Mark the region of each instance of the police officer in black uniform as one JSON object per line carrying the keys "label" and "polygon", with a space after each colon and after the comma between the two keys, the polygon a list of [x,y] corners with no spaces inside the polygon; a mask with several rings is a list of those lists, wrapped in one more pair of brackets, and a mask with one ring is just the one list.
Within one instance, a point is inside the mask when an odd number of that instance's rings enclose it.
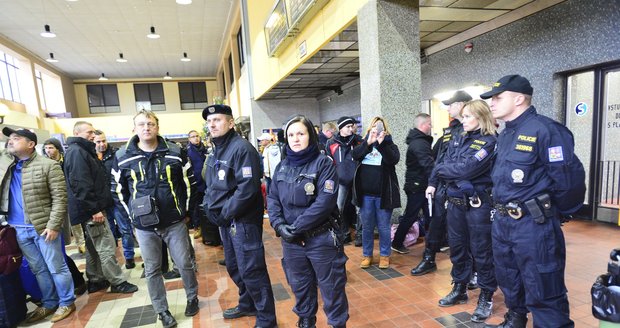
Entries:
{"label": "police officer in black uniform", "polygon": [[484,99],[491,98],[491,109],[495,118],[504,121],[506,126],[498,138],[495,166],[492,173],[494,206],[496,210],[492,229],[493,249],[497,280],[505,298],[505,303],[509,310],[500,326],[491,325],[486,327],[522,328],[527,326],[527,312],[533,312],[534,327],[575,327],[569,316],[569,307],[564,278],[566,250],[564,238],[560,224],[560,215],[574,213],[582,204],[585,187],[583,169],[575,171],[571,170],[582,165],[574,154],[574,143],[572,135],[567,128],[547,117],[538,114],[531,102],[533,89],[527,79],[518,75],[507,75],[496,82],[490,91],[479,96]]}
{"label": "police officer in black uniform", "polygon": [[210,221],[219,226],[224,248],[225,262],[228,273],[239,289],[239,306],[225,310],[223,316],[227,319],[256,315],[256,327],[273,327],[277,326],[273,293],[266,265],[262,237],[263,229],[262,225],[264,208],[260,185],[262,175],[260,155],[251,144],[236,133],[234,129],[234,121],[231,108],[225,105],[211,105],[204,109],[202,115],[210,132],[214,150],[205,163],[204,171],[207,192],[204,199],[204,207]]}
{"label": "police officer in black uniform", "polygon": [[268,209],[271,225],[282,240],[283,256],[282,263],[287,279],[296,298],[296,303],[293,310],[299,317],[297,327],[315,327],[318,306],[317,297],[317,284],[320,289],[328,324],[334,327],[345,327],[348,319],[348,304],[345,287],[347,281],[345,264],[347,260],[341,238],[336,234],[341,231],[335,218],[337,217],[338,178],[332,160],[318,150],[318,138],[310,120],[302,116],[297,116],[288,122],[285,127],[287,157],[277,166],[268,198]]}
{"label": "police officer in black uniform", "polygon": [[472,257],[479,273],[478,282],[481,288],[478,305],[471,318],[475,322],[484,322],[492,313],[492,296],[497,288],[492,257],[491,226],[490,210],[492,206],[491,193],[491,170],[496,142],[496,132],[495,123],[488,105],[483,100],[475,100],[466,103],[463,109],[462,120],[464,132],[451,138],[444,160],[433,169],[426,193],[432,197],[438,180],[443,180],[447,188],[447,220],[448,240],[450,247],[450,258],[453,266],[451,272],[454,284],[452,291],[438,302],[440,306],[450,306],[468,301],[467,287],[472,271]]}
{"label": "police officer in black uniform", "polygon": [[[436,254],[445,243],[446,227],[446,211],[444,205],[446,200],[445,195],[445,184],[436,185],[437,189],[433,201],[433,211],[427,234],[425,240],[425,248],[422,261],[416,267],[411,270],[411,274],[415,276],[423,275],[437,270],[435,259]],[[458,135],[463,131],[460,114],[465,102],[472,100],[472,97],[465,91],[460,90],[455,92],[450,99],[443,101],[443,104],[449,106],[448,113],[452,119],[448,127],[444,129],[444,133],[436,143],[433,149],[436,165],[442,162],[450,141],[454,135]]]}

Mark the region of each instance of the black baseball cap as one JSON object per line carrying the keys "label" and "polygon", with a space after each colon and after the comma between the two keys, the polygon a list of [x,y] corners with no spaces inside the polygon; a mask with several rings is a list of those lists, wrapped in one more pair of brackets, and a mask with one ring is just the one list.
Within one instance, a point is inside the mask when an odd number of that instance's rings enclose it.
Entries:
{"label": "black baseball cap", "polygon": [[510,91],[532,96],[533,92],[533,89],[530,83],[526,78],[519,75],[508,75],[501,78],[493,85],[492,90],[489,91],[480,95],[480,98],[485,99],[491,98],[493,96],[501,93],[505,91]]}
{"label": "black baseball cap", "polygon": [[35,133],[27,129],[20,128],[18,129],[13,129],[8,127],[4,127],[2,131],[5,136],[10,137],[10,135],[14,133],[21,136],[25,137],[34,142],[37,144],[37,137]]}
{"label": "black baseball cap", "polygon": [[449,105],[456,102],[464,102],[471,101],[472,99],[471,95],[466,92],[462,90],[457,90],[450,99],[442,101],[443,104],[448,106]]}
{"label": "black baseball cap", "polygon": [[204,120],[207,120],[207,117],[212,114],[223,114],[233,116],[232,114],[232,110],[229,106],[221,104],[214,104],[216,105],[211,105],[204,108],[202,112],[202,116]]}

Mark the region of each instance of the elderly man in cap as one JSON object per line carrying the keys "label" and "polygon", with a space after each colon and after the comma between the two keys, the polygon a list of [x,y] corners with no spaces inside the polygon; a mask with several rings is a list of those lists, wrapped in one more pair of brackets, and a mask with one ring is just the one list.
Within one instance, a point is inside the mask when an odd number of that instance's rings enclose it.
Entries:
{"label": "elderly man in cap", "polygon": [[228,273],[239,289],[239,304],[224,311],[223,315],[225,319],[257,315],[255,327],[273,327],[277,326],[273,294],[265,260],[264,247],[262,240],[264,203],[261,193],[260,180],[262,175],[261,168],[260,155],[253,146],[234,131],[234,121],[231,108],[225,105],[213,105],[205,108],[202,114],[211,135],[214,146],[213,155],[208,157],[203,170],[208,191],[204,199],[204,208],[210,220],[219,226],[224,247],[225,261]]}
{"label": "elderly man in cap", "polygon": [[[446,190],[444,184],[438,184],[433,201],[432,218],[430,222],[429,229],[425,239],[425,248],[422,260],[416,267],[411,270],[411,274],[415,276],[423,275],[437,270],[435,259],[436,254],[445,243],[446,229],[446,213],[444,205],[446,200]],[[448,107],[448,113],[451,119],[448,127],[443,129],[443,134],[436,143],[433,150],[436,165],[442,162],[452,136],[456,136],[463,132],[461,111],[466,102],[473,99],[466,91],[457,90],[450,99],[441,102]]]}
{"label": "elderly man in cap", "polygon": [[[356,211],[355,207],[352,203],[352,192],[353,180],[357,164],[353,159],[351,153],[353,148],[361,144],[362,138],[358,135],[354,133],[354,127],[357,123],[355,119],[347,116],[342,116],[337,122],[339,132],[326,142],[326,152],[328,156],[332,158],[336,167],[339,180],[338,198],[337,205],[343,220],[343,232],[345,235],[345,243],[351,242],[349,229],[356,219]],[[357,224],[356,245],[361,246],[361,225]]]}
{"label": "elderly man in cap", "polygon": [[561,217],[575,212],[582,206],[585,192],[585,174],[582,164],[574,153],[574,142],[572,133],[563,125],[545,116],[539,115],[531,102],[533,89],[528,80],[520,75],[507,75],[498,80],[490,91],[479,96],[484,99],[491,98],[491,110],[495,118],[505,122],[505,128],[498,137],[495,165],[492,175],[495,213],[492,228],[493,252],[497,281],[503,293],[508,311],[501,325],[490,325],[486,327],[521,328],[526,327],[528,311],[533,313],[534,327],[575,327],[569,316],[569,306],[564,278],[566,255],[565,241],[561,228]]}
{"label": "elderly man in cap", "polygon": [[0,194],[0,212],[16,230],[18,244],[32,271],[43,294],[40,306],[28,315],[27,322],[33,323],[53,314],[51,321],[56,322],[68,317],[75,309],[74,283],[64,257],[62,240],[59,236],[66,217],[67,201],[66,186],[62,169],[57,162],[39,155],[34,149],[38,139],[33,132],[25,129],[12,129],[5,126],[3,133],[8,139],[7,148],[0,153],[0,179],[2,183]]}

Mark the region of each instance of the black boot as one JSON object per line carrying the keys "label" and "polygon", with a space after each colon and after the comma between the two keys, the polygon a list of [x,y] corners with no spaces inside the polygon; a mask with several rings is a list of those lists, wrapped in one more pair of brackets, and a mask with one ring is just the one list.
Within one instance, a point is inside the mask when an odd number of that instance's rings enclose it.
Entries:
{"label": "black boot", "polygon": [[412,276],[420,276],[438,270],[435,261],[435,252],[426,247],[424,252],[422,261],[413,269],[411,271]]}
{"label": "black boot", "polygon": [[465,283],[454,283],[452,291],[447,295],[443,298],[439,300],[439,306],[444,307],[453,306],[453,305],[466,303],[468,299],[467,291]]}
{"label": "black boot", "polygon": [[491,316],[493,304],[492,301],[493,292],[489,291],[481,290],[478,300],[477,306],[474,312],[471,317],[471,321],[480,323],[483,322]]}
{"label": "black boot", "polygon": [[525,328],[528,320],[527,318],[527,314],[522,314],[514,312],[510,310],[504,315],[504,321],[498,325],[485,325],[484,328]]}
{"label": "black boot", "polygon": [[312,317],[308,318],[299,318],[299,320],[297,322],[296,327],[303,328],[316,328],[316,317]]}
{"label": "black boot", "polygon": [[474,290],[478,288],[479,289],[477,272],[473,272],[473,273],[470,280],[467,285],[467,289],[470,290]]}

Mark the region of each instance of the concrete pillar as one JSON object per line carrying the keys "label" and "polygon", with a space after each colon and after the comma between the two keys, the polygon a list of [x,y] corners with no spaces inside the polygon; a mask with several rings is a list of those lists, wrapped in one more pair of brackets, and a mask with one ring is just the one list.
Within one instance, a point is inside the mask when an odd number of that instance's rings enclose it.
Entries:
{"label": "concrete pillar", "polygon": [[397,167],[397,173],[401,189],[402,209],[404,210],[406,197],[402,189],[404,183],[406,146],[405,139],[409,130],[413,125],[413,118],[421,109],[421,79],[419,29],[419,1],[403,0],[370,0],[358,13],[357,21],[359,42],[361,110],[364,133],[372,117],[381,116],[386,120],[394,141],[398,145],[401,155],[401,160]]}

